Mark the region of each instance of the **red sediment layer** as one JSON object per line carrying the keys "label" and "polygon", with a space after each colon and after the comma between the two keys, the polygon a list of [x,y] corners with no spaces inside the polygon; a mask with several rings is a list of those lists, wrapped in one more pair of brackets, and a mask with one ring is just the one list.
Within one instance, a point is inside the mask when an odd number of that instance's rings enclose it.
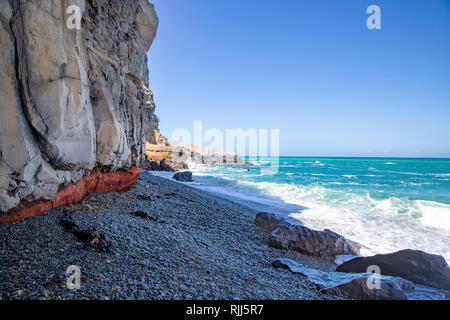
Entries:
{"label": "red sediment layer", "polygon": [[45,214],[50,210],[60,206],[73,204],[79,202],[89,193],[97,193],[116,192],[124,190],[130,187],[136,183],[140,174],[140,167],[134,167],[126,171],[119,171],[108,173],[95,172],[88,176],[84,177],[76,184],[71,184],[56,194],[54,200],[46,201],[39,201],[29,204],[20,206],[4,214],[0,214],[0,223],[13,222],[28,218]]}

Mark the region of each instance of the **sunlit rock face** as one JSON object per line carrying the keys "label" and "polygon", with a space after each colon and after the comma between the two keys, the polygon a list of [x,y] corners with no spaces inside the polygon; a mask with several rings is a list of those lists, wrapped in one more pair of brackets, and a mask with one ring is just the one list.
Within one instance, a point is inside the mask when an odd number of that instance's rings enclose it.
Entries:
{"label": "sunlit rock face", "polygon": [[[0,0],[0,121],[0,211],[4,212],[16,207],[21,203],[42,200],[53,200],[55,195],[62,187],[75,184],[95,168],[102,172],[126,170],[139,165],[145,155],[145,139],[155,139],[152,134],[159,124],[154,113],[153,95],[146,85],[148,73],[146,61],[146,55],[156,34],[158,19],[153,5],[144,0],[137,1],[119,0]],[[67,9],[71,6],[77,6],[81,15],[80,28],[72,27],[76,12]]]}

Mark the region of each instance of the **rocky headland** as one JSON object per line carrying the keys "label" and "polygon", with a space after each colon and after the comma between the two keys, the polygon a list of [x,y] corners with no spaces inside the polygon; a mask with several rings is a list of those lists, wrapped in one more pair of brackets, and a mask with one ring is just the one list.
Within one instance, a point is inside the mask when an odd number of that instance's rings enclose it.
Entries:
{"label": "rocky headland", "polygon": [[251,165],[251,162],[242,160],[237,154],[223,151],[210,149],[206,147],[192,144],[188,145],[184,144],[169,144],[165,138],[160,138],[157,144],[146,143],[146,152],[147,160],[140,166],[144,169],[150,171],[177,171],[187,169],[190,163],[196,164],[215,165],[228,164],[247,165]]}

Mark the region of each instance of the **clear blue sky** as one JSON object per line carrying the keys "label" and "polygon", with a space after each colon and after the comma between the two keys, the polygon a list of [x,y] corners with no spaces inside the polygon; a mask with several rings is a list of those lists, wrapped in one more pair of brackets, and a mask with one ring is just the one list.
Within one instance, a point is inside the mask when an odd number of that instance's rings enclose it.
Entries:
{"label": "clear blue sky", "polygon": [[[450,0],[385,1],[344,0],[151,0],[155,5],[160,21],[158,33],[149,54],[150,86],[154,93],[162,133],[169,137],[176,128],[192,129],[194,120],[202,120],[205,129],[247,128],[280,128],[280,151],[282,155],[323,156],[369,156],[450,157]],[[382,30],[369,30],[366,26],[366,8],[372,4],[380,5]]]}

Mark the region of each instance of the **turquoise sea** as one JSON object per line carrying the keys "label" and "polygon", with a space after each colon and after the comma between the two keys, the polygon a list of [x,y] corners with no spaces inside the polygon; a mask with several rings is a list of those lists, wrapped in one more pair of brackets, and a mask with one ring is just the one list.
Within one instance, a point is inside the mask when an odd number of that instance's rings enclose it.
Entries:
{"label": "turquoise sea", "polygon": [[355,158],[326,158],[280,157],[278,165],[270,159],[255,161],[248,172],[243,170],[246,166],[230,165],[191,165],[194,176],[194,187],[216,193],[256,209],[278,213],[314,229],[330,229],[366,246],[362,254],[384,253],[406,248],[418,249],[442,255],[450,262],[450,159]]}

